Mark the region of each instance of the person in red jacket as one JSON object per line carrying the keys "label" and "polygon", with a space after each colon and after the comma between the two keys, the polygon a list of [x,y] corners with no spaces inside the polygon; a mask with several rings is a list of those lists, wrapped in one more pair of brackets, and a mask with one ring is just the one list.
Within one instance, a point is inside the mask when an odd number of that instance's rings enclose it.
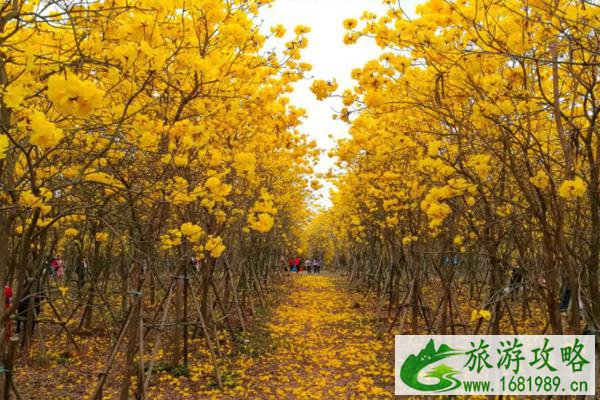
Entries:
{"label": "person in red jacket", "polygon": [[[7,309],[11,307],[13,300],[13,291],[11,287],[7,284],[6,285],[4,289],[4,295],[5,309]],[[9,317],[6,322],[6,326],[5,341],[9,341],[11,337],[12,333],[12,321]]]}
{"label": "person in red jacket", "polygon": [[288,260],[289,268],[289,272],[293,272],[295,263],[295,261],[293,257],[290,257]]}
{"label": "person in red jacket", "polygon": [[296,273],[299,273],[300,271],[301,265],[301,261],[300,257],[296,257],[295,262]]}

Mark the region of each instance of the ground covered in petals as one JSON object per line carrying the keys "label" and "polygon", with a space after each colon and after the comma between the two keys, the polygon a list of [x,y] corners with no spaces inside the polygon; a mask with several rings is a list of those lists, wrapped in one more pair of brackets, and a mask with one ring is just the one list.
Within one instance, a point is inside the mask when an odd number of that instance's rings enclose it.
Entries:
{"label": "ground covered in petals", "polygon": [[[220,351],[223,355],[218,365],[223,389],[219,389],[215,376],[215,370],[204,339],[198,337],[190,339],[190,362],[187,370],[167,368],[171,354],[167,339],[154,357],[156,371],[148,385],[147,399],[209,399],[215,400],[310,399],[393,399],[393,374],[394,336],[388,333],[384,318],[378,323],[375,301],[366,299],[364,295],[346,289],[347,279],[333,275],[319,275],[291,274],[272,287],[270,302],[255,310],[256,316],[237,344],[232,343],[226,332],[219,333]],[[96,330],[87,337],[80,333],[75,336],[81,351],[72,348],[63,332],[44,330],[45,341],[36,341],[22,361],[23,367],[17,369],[15,376],[19,390],[29,398],[68,399],[80,398],[89,399],[110,348],[110,337],[103,330]],[[103,399],[118,399],[118,376],[111,375],[105,388]],[[151,346],[147,354],[154,353]]]}
{"label": "ground covered in petals", "polygon": [[[157,399],[384,399],[393,397],[393,337],[389,336],[385,341],[378,332],[373,310],[361,295],[349,293],[344,286],[346,281],[341,277],[329,275],[291,275],[274,288],[272,302],[257,312],[263,315],[255,320],[238,345],[234,346],[224,333],[219,335],[222,340],[221,350],[225,355],[219,367],[223,389],[219,389],[214,377],[214,369],[205,343],[200,337],[190,340],[191,357],[188,372],[183,375],[161,367],[170,356],[168,346],[155,354],[155,373],[149,385],[148,399]],[[111,349],[106,332],[97,330],[88,337],[77,334],[80,352],[71,347],[63,331],[51,331],[25,355],[22,367],[16,371],[16,380],[21,392],[33,398],[40,396],[54,399],[89,398],[96,384],[97,372],[102,370],[107,352]],[[103,398],[109,399],[118,398],[118,376],[111,376],[106,385]]]}
{"label": "ground covered in petals", "polygon": [[287,298],[277,306],[267,327],[272,340],[271,349],[253,362],[244,373],[244,394],[238,397],[234,394],[225,398],[296,399],[380,399],[393,397],[393,338],[385,341],[378,337],[371,313],[364,310],[359,299],[343,291],[341,279],[329,276],[301,275],[292,277]]}

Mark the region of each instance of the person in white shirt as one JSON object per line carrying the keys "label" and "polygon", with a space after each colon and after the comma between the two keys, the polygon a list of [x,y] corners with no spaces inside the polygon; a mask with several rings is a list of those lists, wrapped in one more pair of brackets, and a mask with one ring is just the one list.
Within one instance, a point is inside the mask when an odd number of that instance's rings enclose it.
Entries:
{"label": "person in white shirt", "polygon": [[305,259],[305,268],[308,274],[311,274],[312,272],[312,264],[313,266],[311,259],[307,259],[306,261]]}
{"label": "person in white shirt", "polygon": [[313,264],[313,269],[314,273],[319,274],[320,274],[321,266],[321,261],[319,258],[315,258],[313,261],[312,266]]}

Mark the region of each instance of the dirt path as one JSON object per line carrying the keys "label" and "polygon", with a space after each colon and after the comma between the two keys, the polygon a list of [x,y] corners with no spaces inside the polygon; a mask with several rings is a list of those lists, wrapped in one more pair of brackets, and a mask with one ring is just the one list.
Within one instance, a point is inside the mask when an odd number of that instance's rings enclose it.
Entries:
{"label": "dirt path", "polygon": [[378,399],[393,398],[393,344],[391,338],[387,344],[377,337],[371,314],[357,304],[360,299],[350,295],[339,286],[338,278],[330,276],[301,275],[292,277],[287,297],[275,308],[271,321],[267,326],[273,345],[268,352],[255,359],[250,359],[248,367],[239,377],[243,383],[227,396],[217,398],[238,399]]}

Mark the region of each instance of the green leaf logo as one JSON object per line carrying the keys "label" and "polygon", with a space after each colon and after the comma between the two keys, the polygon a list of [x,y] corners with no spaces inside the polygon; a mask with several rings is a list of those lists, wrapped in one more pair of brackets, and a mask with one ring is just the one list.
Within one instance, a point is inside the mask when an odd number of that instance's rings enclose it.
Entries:
{"label": "green leaf logo", "polygon": [[449,357],[459,355],[465,354],[464,351],[452,349],[445,344],[441,344],[438,350],[435,349],[435,345],[432,338],[427,344],[424,349],[420,351],[418,355],[411,354],[404,362],[400,371],[400,378],[404,383],[412,388],[420,391],[437,392],[443,392],[452,390],[458,388],[462,382],[453,376],[460,372],[444,364],[440,364],[425,374],[425,377],[437,378],[439,382],[432,384],[426,384],[419,381],[418,376],[423,369],[432,364]]}

